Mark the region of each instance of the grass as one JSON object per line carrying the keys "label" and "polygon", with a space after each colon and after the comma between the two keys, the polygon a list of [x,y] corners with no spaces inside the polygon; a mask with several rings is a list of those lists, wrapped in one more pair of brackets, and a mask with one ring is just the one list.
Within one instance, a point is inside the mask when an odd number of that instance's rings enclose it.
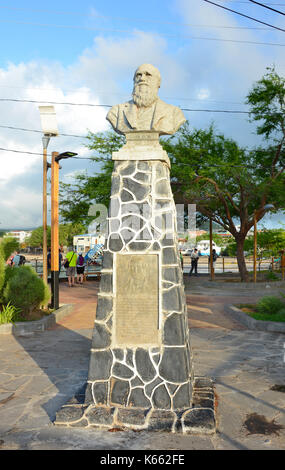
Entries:
{"label": "grass", "polygon": [[258,312],[257,309],[257,304],[240,304],[235,306],[239,307],[238,308],[248,315],[256,320],[265,321],[281,322],[285,322],[285,312],[283,308],[282,311],[273,314],[271,313],[266,313]]}

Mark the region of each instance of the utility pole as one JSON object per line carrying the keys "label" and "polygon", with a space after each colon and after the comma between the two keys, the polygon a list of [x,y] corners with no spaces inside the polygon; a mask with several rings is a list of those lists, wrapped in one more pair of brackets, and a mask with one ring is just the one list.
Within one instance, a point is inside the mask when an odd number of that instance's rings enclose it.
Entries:
{"label": "utility pole", "polygon": [[59,309],[59,229],[58,210],[59,188],[59,164],[56,158],[59,155],[58,152],[52,152],[51,177],[51,285],[52,297],[51,301],[53,309]]}
{"label": "utility pole", "polygon": [[256,269],[257,261],[257,231],[256,216],[256,212],[254,209],[254,245],[253,264],[253,279],[254,283],[256,283],[257,277]]}
{"label": "utility pole", "polygon": [[212,225],[212,218],[210,218],[210,252],[210,270],[211,280],[215,279],[214,278],[213,258],[213,247],[212,249],[213,243]]}
{"label": "utility pole", "polygon": [[57,152],[52,152],[51,175],[51,290],[52,294],[51,303],[53,309],[59,309],[59,171],[60,167],[59,162],[60,160],[72,157],[77,155],[77,153],[71,152],[65,152],[60,154]]}
{"label": "utility pole", "polygon": [[46,284],[48,280],[47,263],[47,171],[48,167],[47,162],[47,148],[50,138],[46,136],[42,137],[43,145],[43,280]]}

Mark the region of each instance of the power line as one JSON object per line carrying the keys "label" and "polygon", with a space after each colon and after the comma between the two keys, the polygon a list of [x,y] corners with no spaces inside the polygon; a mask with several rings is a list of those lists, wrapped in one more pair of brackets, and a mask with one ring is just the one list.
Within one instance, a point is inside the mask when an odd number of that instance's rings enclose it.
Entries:
{"label": "power line", "polygon": [[239,15],[257,22],[273,28],[281,31],[285,32],[285,30],[283,29],[272,25],[256,19],[247,15],[241,13],[234,10],[230,9],[226,7],[215,3],[210,0],[203,0],[208,3],[209,3],[226,10]]}
{"label": "power line", "polygon": [[[104,104],[82,103],[63,102],[45,101],[27,100],[23,99],[1,98],[0,97],[0,102],[3,101],[13,102],[30,103],[34,103],[38,104],[40,103],[47,104],[64,105],[77,106],[100,107],[107,107],[111,109],[112,105]],[[199,109],[181,108],[182,111],[197,112],[203,112],[224,113],[245,114],[249,114],[249,111],[235,110],[221,110],[203,109]]]}
{"label": "power line", "polygon": [[[3,128],[11,130],[17,130],[29,132],[41,133],[41,134],[43,133],[42,130],[29,129],[25,128],[17,127],[14,126],[0,125],[0,128]],[[86,138],[86,136],[85,136],[70,134],[61,133],[59,136],[71,137],[82,138]]]}
{"label": "power line", "polygon": [[[47,27],[80,29],[84,29],[94,31],[103,32],[122,33],[136,35],[142,33],[147,33],[143,31],[135,31],[112,29],[107,28],[87,27],[71,25],[64,25],[46,24],[29,22],[6,20],[0,20],[1,23],[6,23],[21,24],[33,26]],[[177,38],[188,38],[194,40],[203,40],[224,42],[244,44],[262,45],[277,46],[285,46],[285,44],[273,43],[254,41],[248,41],[227,39],[215,38],[201,37],[197,37],[185,34],[180,35],[160,33],[153,33],[164,37]],[[285,30],[267,24],[256,20],[257,21],[271,27],[285,31]],[[216,5],[224,8],[221,5]],[[208,3],[213,3],[212,1]],[[203,1],[209,1],[205,0]]]}
{"label": "power line", "polygon": [[[0,147],[0,151],[4,151],[8,152],[24,154],[40,156],[42,157],[42,153],[36,152],[25,151],[14,149],[9,149]],[[212,164],[211,162],[210,167],[226,167],[224,166],[230,167],[243,168],[241,167],[254,169],[258,168],[256,166],[244,165],[236,165],[228,164],[226,163],[222,165],[216,164]],[[94,161],[94,157],[80,157],[72,156],[71,159],[84,160],[89,160]],[[193,148],[193,150],[200,151],[207,151],[210,149],[197,148]],[[190,166],[190,162],[189,164],[187,163],[179,162],[178,165]],[[51,157],[53,155],[51,154],[47,154],[47,156]]]}
{"label": "power line", "polygon": [[[198,25],[186,23],[182,23],[171,21],[156,20],[147,18],[138,18],[120,17],[116,17],[108,15],[103,15],[96,13],[95,19],[101,18],[106,19],[116,20],[131,21],[129,22],[140,21],[150,23],[172,25],[176,25],[180,26],[204,28],[232,29],[253,29],[266,30],[267,28],[248,27],[236,26],[210,25]],[[58,15],[73,15],[87,17],[91,16],[88,14],[82,14],[81,12],[59,11],[55,10],[23,8],[19,8],[7,6],[0,6],[1,9],[8,9],[16,11],[35,12],[46,13],[50,13]],[[242,3],[248,3],[246,2],[239,2]]]}
{"label": "power line", "polygon": [[265,4],[263,4],[253,0],[249,0],[250,2],[258,5],[268,9],[270,10],[278,13],[285,16],[285,13],[270,7]]}

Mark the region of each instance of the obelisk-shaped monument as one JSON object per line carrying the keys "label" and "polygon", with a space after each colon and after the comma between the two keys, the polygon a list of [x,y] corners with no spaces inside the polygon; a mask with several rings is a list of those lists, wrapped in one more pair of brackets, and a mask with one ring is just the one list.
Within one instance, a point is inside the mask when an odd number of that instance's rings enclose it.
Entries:
{"label": "obelisk-shaped monument", "polygon": [[[104,257],[90,357],[89,371],[83,402],[73,400],[58,412],[55,424],[67,424],[75,426],[121,427],[125,428],[190,432],[196,419],[193,413],[193,396],[196,394],[182,271],[179,255],[176,222],[176,211],[170,184],[170,162],[168,156],[159,143],[159,135],[173,135],[186,120],[181,110],[160,100],[157,95],[160,84],[160,72],[151,64],[143,64],[135,71],[132,101],[112,107],[107,116],[115,131],[126,136],[126,144],[117,152],[113,152],[114,165],[108,221],[108,234],[104,251]],[[197,391],[203,389],[205,399],[214,400],[210,381],[200,379]],[[213,429],[214,417],[212,412],[207,415],[207,428]]]}

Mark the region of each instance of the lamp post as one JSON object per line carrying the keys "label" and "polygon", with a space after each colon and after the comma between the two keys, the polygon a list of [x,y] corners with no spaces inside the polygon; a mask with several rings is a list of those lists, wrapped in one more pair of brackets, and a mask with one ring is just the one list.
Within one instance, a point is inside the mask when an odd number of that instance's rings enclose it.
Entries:
{"label": "lamp post", "polygon": [[213,247],[212,249],[213,243],[212,225],[212,218],[210,218],[210,228],[209,232],[210,238],[210,274],[211,280],[214,280],[214,275],[213,258]]}
{"label": "lamp post", "polygon": [[[256,267],[257,263],[257,226],[256,209],[254,209],[253,219],[254,225],[254,246],[253,265],[253,281],[256,282],[257,280],[257,271]],[[267,204],[262,208],[262,212],[266,212],[272,209],[274,209],[274,205],[272,204]]]}
{"label": "lamp post", "polygon": [[71,152],[65,152],[60,154],[57,152],[52,152],[51,175],[51,290],[52,294],[51,299],[51,304],[53,309],[59,309],[59,219],[58,212],[59,190],[59,168],[60,170],[59,161],[62,159],[69,158],[78,154]]}
{"label": "lamp post", "polygon": [[47,268],[47,171],[48,167],[47,158],[47,148],[51,137],[57,136],[58,134],[55,111],[53,106],[39,106],[40,115],[42,130],[44,135],[42,139],[43,147],[43,279],[46,284],[48,279]]}

